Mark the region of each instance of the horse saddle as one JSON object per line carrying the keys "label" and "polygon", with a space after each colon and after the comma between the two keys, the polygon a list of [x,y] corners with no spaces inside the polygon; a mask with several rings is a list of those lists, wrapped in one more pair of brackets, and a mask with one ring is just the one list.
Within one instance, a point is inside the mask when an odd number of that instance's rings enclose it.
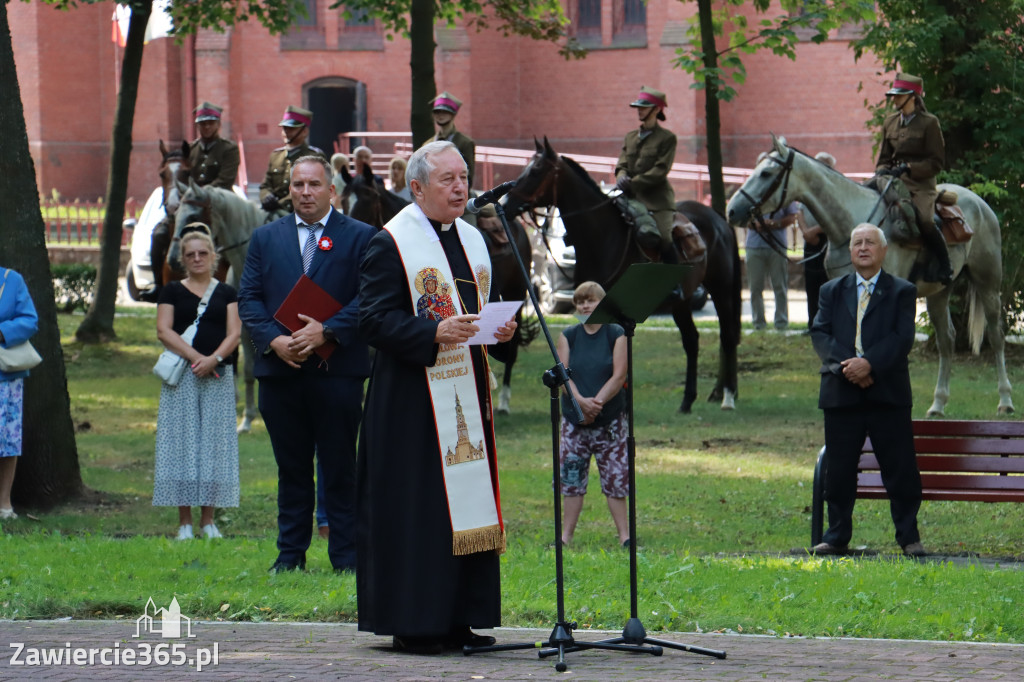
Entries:
{"label": "horse saddle", "polygon": [[672,230],[672,240],[681,257],[682,263],[699,260],[705,256],[707,247],[695,224],[682,214],[676,212]]}
{"label": "horse saddle", "polygon": [[[864,185],[882,193],[887,210],[884,221],[891,227],[890,232],[896,241],[907,246],[920,247],[920,237],[916,228],[916,210],[911,200],[910,192],[901,180],[877,175],[865,181]],[[957,204],[957,196],[955,192],[944,190],[937,195],[934,219],[941,230],[947,244],[960,244],[969,241],[973,234],[973,230],[967,222],[962,210]]]}

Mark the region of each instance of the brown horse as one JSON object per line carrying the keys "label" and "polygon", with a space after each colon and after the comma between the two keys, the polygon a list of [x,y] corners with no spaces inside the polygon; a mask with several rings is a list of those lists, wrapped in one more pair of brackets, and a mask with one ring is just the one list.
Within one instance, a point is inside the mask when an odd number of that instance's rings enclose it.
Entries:
{"label": "brown horse", "polygon": [[[380,229],[408,204],[404,199],[386,189],[367,166],[362,175],[353,177],[344,167],[340,172],[347,185],[342,195],[342,205],[348,205],[348,199],[353,195],[357,200],[348,216],[366,223]],[[527,292],[527,282],[516,262],[512,246],[508,241],[497,218],[488,218],[481,214],[478,227],[485,239],[492,265],[491,300],[524,300]],[[519,347],[527,345],[536,333],[533,325],[523,324],[521,310],[515,319],[520,323],[506,357],[501,390],[496,411],[500,414],[510,413],[511,377]],[[521,223],[515,219],[511,225],[516,249],[525,263],[529,263],[531,258],[531,246],[527,235]]]}
{"label": "brown horse", "polygon": [[346,185],[341,197],[342,206],[348,207],[352,198],[355,197],[355,203],[348,215],[352,218],[380,229],[410,203],[386,189],[381,180],[374,175],[368,163],[361,174],[353,177],[347,168],[342,168],[340,173]]}
{"label": "brown horse", "polygon": [[[513,214],[538,207],[557,206],[566,230],[566,243],[574,244],[576,253],[575,282],[596,281],[609,288],[632,263],[648,260],[637,244],[635,235],[614,203],[576,162],[555,152],[545,137],[543,145],[536,141],[536,153],[509,195],[506,211]],[[707,247],[705,256],[691,262],[681,257],[680,262],[692,265],[680,283],[684,296],[673,296],[672,314],[680,333],[687,360],[685,387],[680,412],[689,413],[698,393],[696,388],[699,334],[693,322],[690,298],[701,283],[713,299],[719,320],[720,334],[718,378],[708,401],[721,401],[721,409],[733,409],[737,388],[737,347],[740,339],[741,287],[739,254],[734,232],[723,217],[708,207],[694,201],[681,201],[675,210],[696,225]]]}

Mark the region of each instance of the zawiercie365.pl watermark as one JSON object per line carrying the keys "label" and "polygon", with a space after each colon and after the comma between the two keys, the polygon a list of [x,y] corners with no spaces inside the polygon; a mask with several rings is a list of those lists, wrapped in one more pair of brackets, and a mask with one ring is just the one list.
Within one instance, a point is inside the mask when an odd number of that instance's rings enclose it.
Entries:
{"label": "zawiercie365.pl watermark", "polygon": [[[127,642],[123,647],[119,641],[108,647],[78,647],[66,641],[64,647],[30,647],[20,642],[11,642],[9,646],[14,650],[9,662],[10,666],[25,666],[29,667],[73,665],[78,666],[157,666],[194,667],[198,673],[205,667],[219,665],[219,643],[215,642],[209,647],[191,647],[183,642],[161,642],[154,645],[147,642]],[[144,632],[170,639],[195,638],[191,630],[191,619],[181,615],[179,606],[175,597],[168,608],[156,608],[151,597],[147,603],[143,615],[136,620],[136,631],[132,639],[142,638]]]}

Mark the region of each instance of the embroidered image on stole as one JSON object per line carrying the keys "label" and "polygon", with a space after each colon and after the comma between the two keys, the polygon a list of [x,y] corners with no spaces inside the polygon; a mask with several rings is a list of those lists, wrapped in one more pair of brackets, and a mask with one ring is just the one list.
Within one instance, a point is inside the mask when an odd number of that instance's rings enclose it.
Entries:
{"label": "embroidered image on stole", "polygon": [[[460,555],[491,550],[504,551],[505,538],[495,480],[493,485],[487,455],[485,429],[491,426],[482,419],[474,369],[469,347],[461,344],[440,344],[434,365],[425,369],[432,403],[453,535],[453,554]],[[407,275],[414,311],[416,316],[439,321],[465,312],[456,292],[456,284],[440,241],[421,210],[415,204],[408,207],[386,227],[396,241]],[[481,303],[487,300],[490,281],[490,262],[482,239],[476,231],[457,222],[453,229],[458,229],[463,248],[475,277]]]}

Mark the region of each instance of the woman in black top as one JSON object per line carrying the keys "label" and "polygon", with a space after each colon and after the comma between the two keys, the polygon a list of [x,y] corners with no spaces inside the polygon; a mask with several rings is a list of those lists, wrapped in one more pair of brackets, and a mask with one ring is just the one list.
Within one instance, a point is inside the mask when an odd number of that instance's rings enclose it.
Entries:
{"label": "woman in black top", "polygon": [[195,320],[200,302],[211,282],[217,255],[207,227],[197,222],[185,227],[180,249],[188,276],[180,282],[169,282],[160,293],[157,320],[158,337],[165,347],[186,359],[190,365],[177,386],[162,385],[157,425],[153,506],[177,506],[179,510],[178,540],[192,539],[192,505],[201,506],[201,532],[207,539],[222,537],[213,519],[215,507],[238,506],[239,493],[235,395],[233,376],[241,328],[235,289],[223,283],[216,283],[191,345],[180,336]]}

